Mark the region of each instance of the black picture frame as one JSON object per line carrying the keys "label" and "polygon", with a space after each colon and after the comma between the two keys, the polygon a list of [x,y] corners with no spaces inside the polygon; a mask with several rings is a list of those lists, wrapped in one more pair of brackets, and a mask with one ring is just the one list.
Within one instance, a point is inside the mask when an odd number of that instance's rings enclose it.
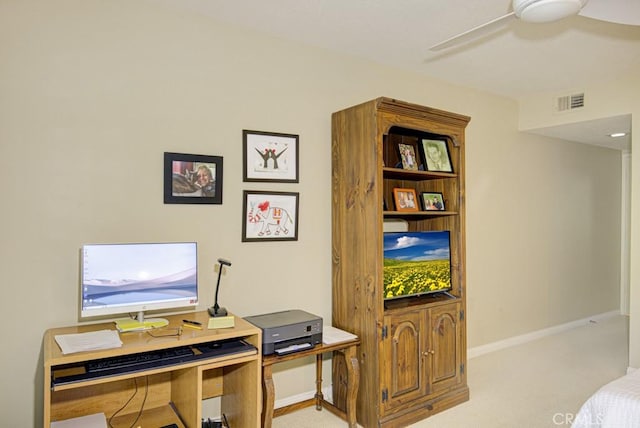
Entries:
{"label": "black picture frame", "polygon": [[442,139],[421,139],[421,149],[426,171],[454,173],[453,165],[451,159],[448,147],[447,141]]}
{"label": "black picture frame", "polygon": [[275,241],[298,241],[298,233],[299,192],[258,191],[246,190],[243,193],[243,213],[242,242]]}
{"label": "black picture frame", "polygon": [[299,183],[299,135],[282,133],[247,130],[243,130],[243,182],[268,182]]}
{"label": "black picture frame", "polygon": [[439,192],[421,192],[421,196],[420,198],[423,211],[445,211],[445,202],[443,198],[443,194]]}
{"label": "black picture frame", "polygon": [[[223,158],[218,156],[164,152],[164,204],[222,204],[223,176]],[[202,181],[209,177],[207,183]]]}

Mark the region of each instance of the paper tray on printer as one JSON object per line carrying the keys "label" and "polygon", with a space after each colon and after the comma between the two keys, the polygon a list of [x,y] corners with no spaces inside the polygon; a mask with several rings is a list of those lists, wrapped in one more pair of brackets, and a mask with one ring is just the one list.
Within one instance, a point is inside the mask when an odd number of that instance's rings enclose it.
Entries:
{"label": "paper tray on printer", "polygon": [[293,344],[284,348],[276,349],[274,351],[275,354],[280,355],[285,355],[296,352],[312,348],[315,347],[310,343],[302,343],[298,344]]}

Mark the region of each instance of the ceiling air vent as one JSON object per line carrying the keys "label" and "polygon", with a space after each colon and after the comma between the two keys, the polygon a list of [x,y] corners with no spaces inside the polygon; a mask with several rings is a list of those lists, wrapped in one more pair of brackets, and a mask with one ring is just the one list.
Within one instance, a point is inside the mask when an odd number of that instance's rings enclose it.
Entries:
{"label": "ceiling air vent", "polygon": [[556,99],[555,107],[557,112],[562,112],[569,111],[584,107],[584,92],[576,94],[561,96]]}

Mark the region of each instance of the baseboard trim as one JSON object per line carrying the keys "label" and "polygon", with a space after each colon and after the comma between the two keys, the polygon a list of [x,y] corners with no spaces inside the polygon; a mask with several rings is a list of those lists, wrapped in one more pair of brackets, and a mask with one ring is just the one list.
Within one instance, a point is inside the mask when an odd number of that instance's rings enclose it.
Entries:
{"label": "baseboard trim", "polygon": [[519,345],[548,336],[556,334],[586,325],[594,321],[600,321],[621,315],[621,311],[617,310],[592,316],[582,319],[540,330],[487,344],[467,349],[467,356],[469,359],[510,347]]}

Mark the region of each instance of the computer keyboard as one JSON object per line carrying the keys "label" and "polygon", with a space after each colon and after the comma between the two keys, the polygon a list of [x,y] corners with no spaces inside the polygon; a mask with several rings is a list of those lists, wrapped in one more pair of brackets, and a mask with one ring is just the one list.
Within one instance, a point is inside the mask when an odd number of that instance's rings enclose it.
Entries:
{"label": "computer keyboard", "polygon": [[98,378],[113,376],[181,364],[193,361],[214,358],[222,356],[250,351],[257,353],[257,348],[241,339],[228,339],[226,340],[202,343],[189,346],[183,346],[112,357],[59,366],[52,370],[52,385],[56,386]]}
{"label": "computer keyboard", "polygon": [[126,369],[132,369],[131,371],[138,367],[146,368],[150,365],[157,366],[161,366],[173,364],[186,358],[193,356],[194,352],[191,347],[183,347],[171,348],[148,352],[109,358],[105,359],[88,361],[85,367],[89,373],[111,370]]}

